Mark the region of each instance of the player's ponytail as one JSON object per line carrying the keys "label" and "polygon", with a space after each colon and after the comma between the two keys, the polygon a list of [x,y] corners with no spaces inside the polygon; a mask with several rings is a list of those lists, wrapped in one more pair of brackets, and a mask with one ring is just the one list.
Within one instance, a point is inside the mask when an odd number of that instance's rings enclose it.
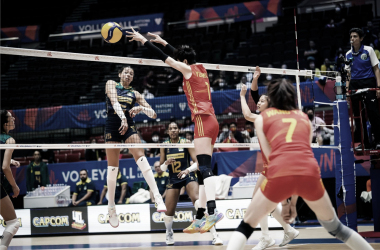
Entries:
{"label": "player's ponytail", "polygon": [[188,64],[191,65],[196,63],[196,53],[194,49],[187,45],[182,45],[178,47],[174,53],[174,59],[179,61],[182,62],[186,59]]}
{"label": "player's ponytail", "polygon": [[295,102],[296,98],[296,95],[294,87],[292,83],[284,79],[278,79],[270,82],[268,86],[268,96],[270,100],[270,107],[273,107],[282,110],[292,110],[297,109],[296,106]]}

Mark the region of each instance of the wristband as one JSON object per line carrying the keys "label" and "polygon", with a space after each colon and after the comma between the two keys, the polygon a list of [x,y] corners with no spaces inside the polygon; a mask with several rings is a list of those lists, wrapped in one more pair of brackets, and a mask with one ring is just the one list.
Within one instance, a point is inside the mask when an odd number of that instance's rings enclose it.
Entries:
{"label": "wristband", "polygon": [[114,109],[116,113],[120,118],[120,119],[124,120],[122,119],[126,119],[126,117],[119,103],[120,102],[116,102],[113,106]]}
{"label": "wristband", "polygon": [[154,110],[150,108],[144,107],[142,107],[142,111],[150,118],[153,118],[155,114]]}
{"label": "wristband", "polygon": [[165,162],[160,166],[161,170],[165,172],[167,169],[168,165],[165,164]]}
{"label": "wristband", "polygon": [[13,165],[14,165],[14,161],[15,160],[11,159],[10,164]]}

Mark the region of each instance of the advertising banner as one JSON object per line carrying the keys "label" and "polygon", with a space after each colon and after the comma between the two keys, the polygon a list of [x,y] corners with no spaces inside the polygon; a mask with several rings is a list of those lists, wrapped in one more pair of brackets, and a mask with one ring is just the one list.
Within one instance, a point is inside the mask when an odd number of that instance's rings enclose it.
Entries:
{"label": "advertising banner", "polygon": [[194,21],[187,24],[187,27],[190,28],[196,27],[196,21],[204,21],[198,25],[200,26],[220,24],[225,18],[229,22],[239,22],[248,20],[257,19],[256,20],[268,17],[274,17],[282,15],[281,0],[274,1],[267,0],[263,0],[259,1],[254,1],[227,5],[217,6],[205,8],[195,8],[197,9],[186,10],[186,21]]}
{"label": "advertising banner", "polygon": [[[30,218],[31,214],[30,209],[19,209],[21,210],[16,210],[16,215],[19,221],[20,225],[18,232],[17,230],[17,235],[31,235],[31,222]],[[5,222],[2,216],[0,214],[0,235],[2,235],[5,229]]]}
{"label": "advertising banner", "polygon": [[[191,202],[187,202],[185,203],[181,203],[177,204],[173,221],[173,226],[171,227],[175,230],[176,229],[183,229],[187,227],[192,223],[193,219],[196,214],[196,210]],[[151,223],[151,230],[166,230],[164,220],[165,213],[163,212],[157,212],[157,210],[155,207],[151,207],[150,210],[151,217],[150,215]]]}
{"label": "advertising banner", "polygon": [[[16,127],[13,131],[14,133],[53,130],[69,128],[87,128],[104,126],[107,116],[105,102],[90,104],[61,106],[44,108],[40,108],[13,110],[11,112],[15,119]],[[187,103],[185,95],[159,97],[147,100],[157,114],[157,118],[164,120],[168,120],[172,118],[181,119],[184,117],[190,117],[191,113]],[[215,91],[211,93],[213,106],[216,115],[232,113],[241,113],[240,94],[240,90],[227,90],[225,91]],[[313,97],[317,101],[326,102],[330,101],[318,84],[314,83],[314,88],[310,82],[305,82],[300,85],[302,105],[307,106],[313,105]],[[142,122],[145,120],[153,120],[141,113],[134,118],[135,122]],[[247,94],[248,104],[251,110],[256,110],[256,105],[248,92]],[[259,89],[259,95],[266,93],[266,87],[262,85]]]}
{"label": "advertising banner", "polygon": [[163,28],[163,13],[154,13],[156,14],[134,16],[113,18],[97,20],[77,22],[68,23],[64,23],[62,27],[64,33],[78,32],[91,31],[100,31],[103,25],[109,22],[115,22],[119,24],[123,28],[134,26],[133,27],[139,26],[139,33],[158,32],[162,32]]}
{"label": "advertising banner", "polygon": [[18,37],[21,43],[29,43],[38,42],[39,40],[39,32],[40,26],[36,25],[30,25],[32,26],[13,27],[1,28],[1,38],[7,38]]}
{"label": "advertising banner", "polygon": [[92,233],[113,232],[144,231],[150,231],[151,224],[150,221],[150,211],[149,204],[130,204],[126,205],[116,205],[117,214],[119,221],[119,226],[113,229],[109,223],[109,218],[107,206],[91,206],[87,207],[88,211],[89,219],[88,221],[89,225],[89,232]]}
{"label": "advertising banner", "polygon": [[30,217],[31,223],[31,234],[49,234],[72,233],[88,233],[88,224],[87,207],[74,207],[70,208],[66,207],[64,208],[57,208],[35,209],[31,209],[31,213]]}
{"label": "advertising banner", "polygon": [[[251,199],[243,199],[239,200],[216,200],[216,204],[218,211],[223,213],[224,217],[221,221],[216,224],[216,229],[236,229],[240,223],[244,216],[251,201]],[[268,215],[268,224],[269,228],[281,227],[281,224],[272,217]],[[260,228],[259,224],[256,228]]]}

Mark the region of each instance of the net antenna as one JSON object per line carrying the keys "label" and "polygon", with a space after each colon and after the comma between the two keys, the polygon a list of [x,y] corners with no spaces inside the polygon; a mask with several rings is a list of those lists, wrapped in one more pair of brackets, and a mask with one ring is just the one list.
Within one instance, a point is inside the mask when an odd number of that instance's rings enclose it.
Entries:
{"label": "net antenna", "polygon": [[[297,69],[300,73],[299,62],[298,45],[297,27],[296,20],[296,8],[294,8],[294,15],[295,33],[296,45],[297,63]],[[296,75],[296,82],[297,94],[298,106],[299,110],[302,110],[301,98],[300,87],[300,80],[299,75]]]}

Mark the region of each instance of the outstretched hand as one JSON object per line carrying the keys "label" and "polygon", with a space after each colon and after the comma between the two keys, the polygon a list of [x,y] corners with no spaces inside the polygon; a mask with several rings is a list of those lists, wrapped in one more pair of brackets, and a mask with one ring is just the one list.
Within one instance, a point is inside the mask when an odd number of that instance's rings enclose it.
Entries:
{"label": "outstretched hand", "polygon": [[244,97],[243,96],[245,97],[247,90],[247,86],[244,84],[243,84],[240,92],[240,96]]}
{"label": "outstretched hand", "polygon": [[294,222],[294,220],[297,216],[296,206],[289,203],[285,205],[283,203],[282,208],[282,210],[281,215],[286,223],[290,224]]}
{"label": "outstretched hand", "polygon": [[130,35],[126,35],[126,37],[129,37],[133,39],[129,40],[129,42],[136,41],[141,42],[143,44],[148,40],[138,32],[136,32],[132,27],[132,32],[129,31],[125,31],[125,32]]}
{"label": "outstretched hand", "polygon": [[259,66],[256,66],[255,71],[253,76],[253,80],[258,80],[258,78],[259,78],[261,74],[261,70]]}
{"label": "outstretched hand", "polygon": [[148,32],[147,34],[150,36],[154,37],[154,39],[150,39],[151,42],[153,42],[161,44],[165,46],[168,43],[163,39],[159,36],[159,35]]}

